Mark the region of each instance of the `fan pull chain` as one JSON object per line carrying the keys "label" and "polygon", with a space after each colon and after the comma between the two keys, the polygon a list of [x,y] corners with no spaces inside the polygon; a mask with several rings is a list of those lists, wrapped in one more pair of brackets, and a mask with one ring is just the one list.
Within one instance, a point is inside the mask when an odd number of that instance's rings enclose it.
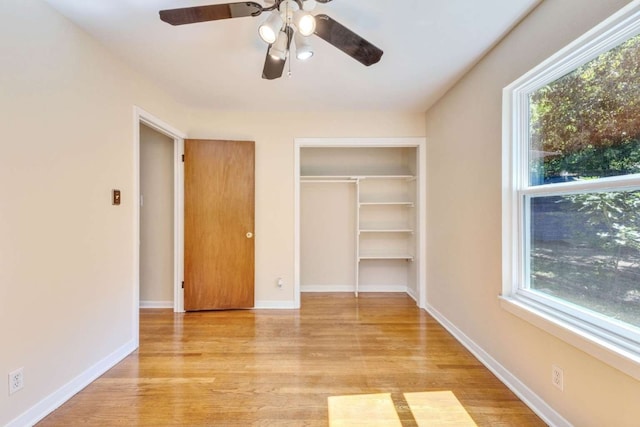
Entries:
{"label": "fan pull chain", "polygon": [[[291,41],[293,37],[294,36],[290,36],[290,37],[287,49],[287,54],[288,72],[287,74],[290,79],[292,77],[291,66]],[[291,19],[291,13],[289,13],[289,4],[287,1],[286,5],[287,13],[286,11],[287,21],[287,25],[289,29],[293,30],[292,26],[290,25],[292,24]]]}

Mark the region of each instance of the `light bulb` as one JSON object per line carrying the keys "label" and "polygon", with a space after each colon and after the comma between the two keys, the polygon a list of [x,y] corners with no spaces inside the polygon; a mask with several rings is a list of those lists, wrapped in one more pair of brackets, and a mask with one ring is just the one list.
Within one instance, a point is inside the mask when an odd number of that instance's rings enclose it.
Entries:
{"label": "light bulb", "polygon": [[308,50],[304,51],[297,50],[297,58],[300,60],[306,60],[312,57],[313,56],[313,52]]}
{"label": "light bulb", "polygon": [[307,60],[313,56],[314,52],[306,37],[302,36],[298,31],[295,35],[296,57],[300,60]]}
{"label": "light bulb", "polygon": [[304,36],[308,36],[314,33],[316,26],[316,22],[314,16],[304,12],[298,11],[295,15],[295,23],[299,33]]}

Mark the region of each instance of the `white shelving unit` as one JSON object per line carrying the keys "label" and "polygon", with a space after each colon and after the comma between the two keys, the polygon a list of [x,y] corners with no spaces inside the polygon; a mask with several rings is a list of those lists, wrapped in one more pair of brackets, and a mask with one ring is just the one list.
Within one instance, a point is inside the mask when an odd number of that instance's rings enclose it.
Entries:
{"label": "white shelving unit", "polygon": [[[300,154],[300,183],[335,183],[355,185],[355,214],[353,230],[355,247],[353,258],[354,266],[353,291],[357,297],[361,289],[388,291],[395,289],[417,292],[418,270],[415,263],[418,252],[418,185],[418,147],[390,147],[302,147]],[[303,185],[304,191],[314,191],[315,186]]]}
{"label": "white shelving unit", "polygon": [[[356,186],[358,203],[357,216],[357,247],[355,288],[354,292],[357,297],[363,281],[362,273],[366,273],[366,269],[374,267],[382,262],[386,262],[386,269],[393,267],[407,270],[408,266],[396,265],[400,262],[410,262],[414,261],[415,233],[415,193],[414,189],[415,176],[410,174],[399,175],[380,175],[364,176],[359,178]],[[404,166],[409,169],[410,164]]]}

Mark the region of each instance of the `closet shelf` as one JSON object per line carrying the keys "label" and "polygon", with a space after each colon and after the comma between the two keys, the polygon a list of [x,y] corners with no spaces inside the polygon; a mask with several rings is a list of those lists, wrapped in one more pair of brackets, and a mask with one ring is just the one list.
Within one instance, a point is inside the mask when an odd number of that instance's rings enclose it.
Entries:
{"label": "closet shelf", "polygon": [[358,255],[358,260],[402,260],[413,261],[414,257],[411,255],[396,255],[388,254],[390,255],[378,254],[373,254],[369,255],[365,254]]}
{"label": "closet shelf", "polygon": [[356,174],[358,175],[301,175],[300,178],[303,181],[328,180],[350,180],[357,181],[355,180],[376,179],[397,179],[410,180],[415,179],[415,175],[407,175],[403,174],[395,175],[362,175]]}
{"label": "closet shelf", "polygon": [[363,201],[359,202],[360,207],[365,206],[401,206],[414,207],[414,203],[413,202],[405,201],[368,201],[362,202]]}
{"label": "closet shelf", "polygon": [[415,231],[411,229],[374,229],[368,228],[366,229],[360,229],[359,232],[362,233],[412,233]]}
{"label": "closet shelf", "polygon": [[415,175],[363,175],[358,177],[361,179],[396,179],[407,180],[411,180],[415,179]]}

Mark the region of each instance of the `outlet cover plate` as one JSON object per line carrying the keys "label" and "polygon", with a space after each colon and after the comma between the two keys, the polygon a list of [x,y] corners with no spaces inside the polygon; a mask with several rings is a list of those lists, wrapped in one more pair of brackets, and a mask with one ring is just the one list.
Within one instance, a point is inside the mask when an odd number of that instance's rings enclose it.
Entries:
{"label": "outlet cover plate", "polygon": [[553,365],[552,368],[552,384],[557,388],[562,391],[563,391],[563,370],[557,366]]}
{"label": "outlet cover plate", "polygon": [[24,387],[24,378],[23,368],[18,369],[8,374],[9,380],[9,395],[13,394],[20,390]]}

